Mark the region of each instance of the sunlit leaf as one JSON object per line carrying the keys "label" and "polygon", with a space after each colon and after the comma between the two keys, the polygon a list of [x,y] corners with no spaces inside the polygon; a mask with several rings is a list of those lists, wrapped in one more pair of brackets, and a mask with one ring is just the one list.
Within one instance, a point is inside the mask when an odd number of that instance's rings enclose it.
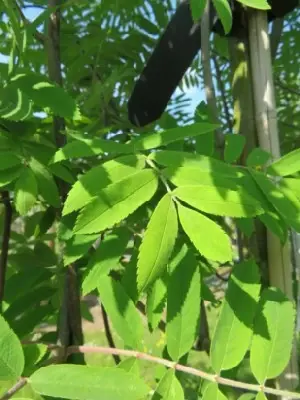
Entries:
{"label": "sunlit leaf", "polygon": [[37,182],[35,176],[33,172],[30,168],[24,168],[17,180],[15,184],[15,203],[16,209],[22,216],[27,214],[27,213],[33,206],[35,204],[38,192]]}
{"label": "sunlit leaf", "polygon": [[102,276],[98,279],[98,283],[97,285],[100,298],[115,330],[122,339],[125,345],[130,347],[133,349],[142,349],[142,343],[144,330],[140,314],[120,283],[107,276]]}
{"label": "sunlit leaf", "polygon": [[254,261],[247,261],[234,267],[225,296],[220,314],[217,322],[212,340],[210,354],[212,367],[218,375],[223,370],[227,370],[235,367],[241,362],[245,354],[248,349],[252,334],[252,326],[258,303],[260,290],[260,279],[258,267]]}
{"label": "sunlit leaf", "polygon": [[159,202],[150,219],[141,245],[139,251],[137,270],[137,276],[138,288],[141,293],[144,290],[156,280],[166,269],[167,263],[173,249],[177,234],[178,226],[176,209],[170,194],[166,194]]}
{"label": "sunlit leaf", "polygon": [[200,309],[201,279],[199,266],[192,252],[188,250],[187,246],[184,245],[180,252],[181,258],[177,260],[177,265],[172,271],[167,288],[167,326],[166,330],[167,338],[167,346],[168,352],[174,361],[178,360],[192,348],[198,333],[200,313]]}
{"label": "sunlit leaf", "polygon": [[288,363],[290,357],[292,346],[294,332],[295,314],[295,310],[292,302],[288,300],[284,294],[278,288],[268,288],[263,291],[261,298],[260,308],[255,319],[254,328],[254,335],[250,350],[250,359],[251,371],[259,383],[263,385],[267,379],[271,379],[280,375],[283,371]]}
{"label": "sunlit leaf", "polygon": [[89,234],[102,231],[121,221],[152,197],[157,189],[158,182],[156,174],[152,170],[148,169],[136,173],[123,180],[110,185],[106,188],[99,192],[98,196],[85,207],[81,211],[77,219],[75,227],[75,232],[79,234]]}
{"label": "sunlit leaf", "polygon": [[34,390],[41,395],[76,400],[98,400],[102,398],[106,400],[139,400],[147,395],[149,389],[143,381],[135,375],[127,372],[120,368],[104,368],[88,366],[74,365],[55,365],[41,368],[30,377],[29,381]]}
{"label": "sunlit leaf", "polygon": [[21,344],[16,334],[12,331],[10,327],[3,317],[0,315],[0,375],[0,381],[11,380],[15,380],[21,377],[23,371],[24,365],[24,357]]}
{"label": "sunlit leaf", "polygon": [[185,232],[199,252],[205,257],[211,260],[222,262],[228,261],[232,259],[232,253],[231,244],[229,238],[219,225],[200,213],[182,206],[179,203],[178,208],[180,222]]}
{"label": "sunlit leaf", "polygon": [[169,369],[164,375],[161,379],[153,395],[152,400],[184,400],[184,393],[181,385],[178,379],[176,378],[174,370]]}

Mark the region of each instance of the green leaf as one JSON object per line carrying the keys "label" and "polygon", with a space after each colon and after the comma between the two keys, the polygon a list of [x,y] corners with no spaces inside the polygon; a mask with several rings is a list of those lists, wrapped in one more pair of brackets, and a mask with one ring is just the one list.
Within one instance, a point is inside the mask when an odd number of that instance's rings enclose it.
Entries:
{"label": "green leaf", "polygon": [[256,395],[253,393],[244,393],[243,395],[238,398],[238,400],[255,400]]}
{"label": "green leaf", "polygon": [[163,175],[172,182],[175,186],[189,186],[196,185],[218,187],[230,189],[235,190],[237,186],[236,182],[218,172],[208,171],[202,171],[197,168],[193,167],[168,167],[162,171]]}
{"label": "green leaf", "polygon": [[259,202],[242,189],[234,190],[228,189],[221,187],[213,187],[202,185],[196,185],[192,186],[183,186],[178,188],[173,191],[173,194],[180,199],[194,207],[204,212],[216,215],[236,217],[251,217],[262,213],[263,211]]}
{"label": "green leaf", "polygon": [[278,236],[282,244],[286,242],[288,235],[288,229],[286,224],[279,214],[275,213],[277,212],[270,211],[266,213],[259,216],[259,218],[268,229],[277,236]]}
{"label": "green leaf", "polygon": [[280,188],[287,188],[291,191],[292,191],[299,201],[300,201],[300,180],[298,177],[297,179],[293,178],[285,178],[280,181]]}
{"label": "green leaf", "polygon": [[53,113],[55,115],[67,118],[73,118],[78,110],[75,102],[69,94],[66,93],[62,87],[57,86],[45,81],[44,76],[26,72],[26,74],[21,74],[14,76],[8,86],[9,87],[16,88],[20,90],[24,93],[37,105],[44,108],[49,108]]}
{"label": "green leaf", "polygon": [[192,16],[194,21],[197,22],[201,17],[203,15],[206,4],[206,0],[191,0],[190,3]]}
{"label": "green leaf", "polygon": [[102,231],[121,221],[143,204],[151,199],[157,189],[158,183],[157,177],[154,171],[147,169],[136,173],[123,180],[110,185],[99,193],[97,198],[89,203],[86,207],[82,209],[77,219],[74,232],[82,234],[89,234]]}
{"label": "green leaf", "polygon": [[3,5],[9,19],[9,22],[12,28],[19,52],[21,53],[23,48],[23,37],[21,29],[20,22],[18,18],[18,14],[17,7],[13,7],[10,0],[3,0]]}
{"label": "green leaf", "polygon": [[272,175],[281,176],[286,176],[294,174],[300,171],[300,150],[299,148],[289,153],[272,163],[267,169],[267,173]]}
{"label": "green leaf", "polygon": [[116,332],[121,337],[124,342],[125,346],[129,346],[133,349],[142,349],[142,344],[144,331],[142,321],[139,313],[131,299],[129,297],[120,283],[107,276],[101,276],[98,281],[98,289],[100,298]]}
{"label": "green leaf", "polygon": [[167,292],[166,284],[163,279],[157,279],[152,286],[149,292],[147,297],[146,310],[148,320],[148,324],[149,324],[152,330],[156,329],[162,317],[162,313],[165,307],[166,302]]}
{"label": "green leaf", "polygon": [[[225,139],[224,160],[229,163],[231,163],[235,162],[241,157],[246,141],[245,137],[243,135],[235,134],[228,134],[225,135]],[[228,6],[228,1],[226,0],[225,0],[227,4]],[[222,0],[223,3],[224,0]]]}
{"label": "green leaf", "polygon": [[180,383],[176,377],[175,372],[174,370],[169,369],[164,375],[160,381],[153,395],[152,400],[183,400],[185,399],[184,394],[182,387]]}
{"label": "green leaf", "polygon": [[3,317],[0,314],[0,333],[1,331],[0,340],[0,381],[11,380],[15,380],[21,377],[24,367],[24,357],[21,344],[17,336],[11,329]]}
{"label": "green leaf", "polygon": [[140,375],[140,373],[138,359],[134,357],[130,357],[125,359],[118,364],[118,368],[120,368],[135,375]]}
{"label": "green leaf", "polygon": [[184,245],[180,252],[181,258],[176,266],[172,271],[167,288],[167,325],[166,329],[167,341],[167,346],[168,352],[174,361],[177,361],[191,349],[197,337],[200,317],[201,283],[200,270],[197,262],[192,252],[188,250],[188,246]]}
{"label": "green leaf", "polygon": [[20,215],[24,216],[34,205],[36,201],[38,191],[37,182],[35,176],[33,172],[30,168],[26,167],[21,173],[15,184],[15,206]]}
{"label": "green leaf", "polygon": [[69,240],[66,243],[64,250],[63,259],[65,267],[66,266],[74,262],[85,255],[93,244],[99,237],[98,233],[95,235],[75,235]]}
{"label": "green leaf", "polygon": [[259,392],[255,398],[255,400],[268,400],[264,393],[263,392]]}
{"label": "green leaf", "polygon": [[232,14],[230,6],[228,2],[228,0],[213,0],[213,3],[216,9],[217,13],[218,17],[219,16],[225,32],[225,34],[227,34],[231,31],[232,25]]}
{"label": "green leaf", "polygon": [[20,166],[21,166],[22,162],[21,159],[16,156],[13,152],[9,151],[3,151],[5,152],[0,152],[0,160],[1,158],[0,167],[0,171],[5,170],[7,170],[13,167]]}
{"label": "green leaf", "polygon": [[0,103],[0,114],[1,118],[7,119],[11,121],[21,121],[27,118],[32,115],[32,103],[26,95],[17,88],[7,87],[3,87],[5,88],[0,89],[0,97],[1,95]]}
{"label": "green leaf", "polygon": [[267,152],[260,148],[256,148],[252,150],[248,156],[246,161],[246,165],[250,167],[262,166],[268,162],[271,157],[271,154]]}
{"label": "green leaf", "polygon": [[22,167],[18,166],[3,170],[0,170],[0,188],[7,186],[9,184],[17,179],[22,171]]}
{"label": "green leaf", "polygon": [[30,377],[29,381],[34,390],[38,393],[42,395],[61,398],[79,400],[97,400],[101,399],[110,400],[139,400],[146,397],[149,389],[143,381],[138,377],[119,368],[103,368],[87,366],[73,365],[55,365],[41,368]]}
{"label": "green leaf", "polygon": [[36,364],[44,357],[47,352],[48,348],[46,344],[30,343],[32,344],[27,344],[23,345],[23,349],[25,360],[25,372],[22,374],[27,376],[32,373],[32,371]]}
{"label": "green leaf", "polygon": [[150,219],[141,245],[139,249],[139,255],[137,269],[137,277],[138,289],[141,293],[158,278],[163,273],[166,268],[167,263],[173,249],[177,235],[178,228],[177,215],[174,203],[170,194],[166,194],[159,202]]}
{"label": "green leaf", "polygon": [[134,174],[140,170],[145,166],[145,156],[139,155],[131,155],[117,158],[104,163],[91,169],[81,177],[79,179],[74,185],[68,194],[63,210],[63,215],[65,215],[81,208],[90,202],[93,198],[99,194],[99,192],[110,184],[118,182]]}
{"label": "green leaf", "polygon": [[268,10],[271,8],[267,0],[236,0],[238,1],[246,6],[258,9],[264,10]]}
{"label": "green leaf", "polygon": [[74,184],[76,180],[73,175],[69,168],[68,169],[65,165],[56,163],[58,164],[51,164],[49,167],[50,172],[64,181],[72,185]]}
{"label": "green leaf", "polygon": [[260,308],[255,319],[254,328],[254,335],[250,350],[250,363],[252,372],[259,384],[264,385],[267,379],[271,379],[280,375],[287,365],[290,357],[292,347],[295,318],[295,310],[292,302],[288,300],[284,294],[278,288],[268,288],[263,291],[261,298]]}
{"label": "green leaf", "polygon": [[61,162],[61,161],[75,158],[90,157],[107,152],[108,153],[116,153],[116,154],[132,152],[132,149],[127,145],[115,142],[111,140],[107,140],[96,137],[97,138],[87,139],[75,140],[67,144],[56,152],[51,161],[53,163]]}
{"label": "green leaf", "polygon": [[263,174],[255,171],[251,171],[251,173],[256,182],[263,192],[268,200],[280,214],[289,226],[300,232],[300,203],[294,194],[290,192],[285,191],[285,193]]}
{"label": "green leaf", "polygon": [[135,151],[143,150],[147,150],[163,146],[183,139],[187,137],[193,137],[213,131],[220,126],[218,125],[206,123],[196,123],[194,124],[182,127],[178,127],[164,131],[143,136],[133,140],[130,144],[134,147]]}
{"label": "green leaf", "polygon": [[217,322],[212,340],[210,354],[211,360],[211,364],[215,372],[219,375],[222,370],[227,370],[235,367],[240,363],[248,350],[252,334],[252,326],[258,304],[260,291],[260,279],[258,266],[251,260],[246,262],[241,263],[234,267],[219,317]]}
{"label": "green leaf", "polygon": [[221,262],[232,261],[232,252],[230,240],[228,236],[219,225],[200,213],[178,204],[178,209],[180,222],[185,232],[199,252],[208,259]]}
{"label": "green leaf", "polygon": [[31,158],[29,165],[33,172],[35,176],[37,182],[38,188],[39,193],[48,204],[56,208],[60,208],[60,199],[58,189],[52,175],[46,167],[34,158]]}
{"label": "green leaf", "polygon": [[126,229],[120,228],[115,230],[113,234],[107,235],[104,239],[91,257],[87,266],[87,272],[84,278],[82,285],[82,291],[83,295],[85,295],[93,290],[97,287],[99,278],[104,275],[107,275],[111,269],[117,266],[120,258],[123,255],[127,245],[130,238],[130,232]]}
{"label": "green leaf", "polygon": [[227,400],[227,398],[219,389],[217,384],[212,382],[207,385],[205,389],[202,397],[201,400]]}
{"label": "green leaf", "polygon": [[207,156],[190,153],[186,152],[162,150],[160,151],[152,152],[148,158],[156,162],[161,165],[169,167],[184,167],[195,168],[201,171],[212,172],[223,176],[229,178],[238,178],[238,171],[236,167],[227,164],[219,160]]}
{"label": "green leaf", "polygon": [[236,221],[235,221],[238,228],[244,234],[248,237],[251,237],[254,232],[255,228],[253,219],[247,218],[239,218],[241,219],[236,219]]}

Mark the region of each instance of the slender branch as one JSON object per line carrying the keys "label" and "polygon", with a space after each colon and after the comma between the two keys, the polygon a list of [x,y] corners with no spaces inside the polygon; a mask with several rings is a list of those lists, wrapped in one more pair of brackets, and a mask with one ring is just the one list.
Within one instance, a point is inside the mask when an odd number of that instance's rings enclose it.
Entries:
{"label": "slender branch", "polygon": [[3,227],[2,240],[1,248],[0,263],[0,311],[2,308],[2,302],[4,298],[5,282],[6,276],[7,264],[9,245],[10,236],[13,210],[11,205],[8,191],[2,191],[2,201],[4,205],[5,209],[4,223]]}
{"label": "slender branch", "polygon": [[20,380],[3,395],[1,396],[0,400],[7,400],[9,399],[20,390],[27,384],[27,379],[25,378],[20,378]]}
{"label": "slender branch", "polygon": [[[103,320],[104,325],[105,333],[108,343],[111,348],[116,348],[110,328],[108,319],[107,314],[104,307],[102,303],[101,304],[101,308]],[[116,365],[118,365],[121,361],[120,357],[116,354],[112,354],[113,357]]]}
{"label": "slender branch", "polygon": [[187,373],[187,374],[197,376],[203,379],[223,385],[255,392],[262,392],[266,394],[273,394],[279,396],[283,396],[287,398],[300,399],[300,393],[293,392],[266,387],[262,385],[250,384],[225,378],[190,367],[165,359],[157,357],[144,353],[131,350],[120,349],[97,346],[72,346],[68,348],[68,354],[77,353],[88,353],[113,354],[128,357],[132,357],[162,365],[168,368]]}

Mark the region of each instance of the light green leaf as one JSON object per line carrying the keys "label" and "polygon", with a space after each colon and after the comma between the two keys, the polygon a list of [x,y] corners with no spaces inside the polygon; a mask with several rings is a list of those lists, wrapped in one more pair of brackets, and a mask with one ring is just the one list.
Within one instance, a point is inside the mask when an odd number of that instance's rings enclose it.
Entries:
{"label": "light green leaf", "polygon": [[263,291],[261,298],[260,308],[255,319],[254,326],[254,335],[250,350],[250,359],[251,371],[259,383],[263,385],[267,379],[271,379],[280,375],[283,371],[288,363],[291,352],[293,339],[295,318],[295,310],[292,302],[288,300],[282,292],[276,288],[268,288]]}
{"label": "light green leaf", "polygon": [[16,156],[13,152],[4,150],[6,151],[2,152],[0,152],[0,161],[1,159],[0,166],[0,171],[7,170],[13,167],[20,166],[21,166],[22,162],[21,159]]}
{"label": "light green leaf", "polygon": [[237,187],[237,183],[229,178],[225,175],[211,171],[202,171],[198,168],[192,167],[168,167],[162,171],[163,175],[172,182],[175,186],[187,186],[198,185],[205,186],[220,187],[235,190]]}
{"label": "light green leaf", "polygon": [[225,32],[225,34],[227,34],[231,31],[232,25],[232,14],[230,6],[228,2],[228,0],[213,0],[213,3],[216,9],[217,13],[218,17],[219,16]]}
{"label": "light green leaf", "polygon": [[0,315],[0,375],[0,381],[11,380],[15,380],[21,377],[24,367],[24,357],[21,344],[17,336],[11,329],[3,317]]}
{"label": "light green leaf", "polygon": [[166,301],[167,291],[166,284],[163,279],[157,279],[152,286],[149,292],[147,297],[146,310],[148,320],[148,324],[149,324],[152,330],[156,329],[162,317],[162,313],[165,307]]}
{"label": "light green leaf", "polygon": [[255,398],[255,400],[268,400],[264,393],[263,392],[259,392]]}
{"label": "light green leaf", "polygon": [[280,181],[280,188],[287,188],[291,191],[292,191],[299,201],[300,201],[300,180],[298,177],[297,179],[293,178],[285,178]]}
{"label": "light green leaf", "polygon": [[202,171],[212,172],[216,174],[220,174],[225,177],[232,178],[238,178],[238,171],[236,167],[227,164],[221,161],[208,156],[200,155],[186,152],[174,151],[162,150],[160,151],[153,152],[149,155],[149,159],[153,160],[159,164],[164,166],[171,167],[184,167],[195,168]]}
{"label": "light green leaf", "polygon": [[230,239],[220,226],[202,214],[178,204],[178,209],[180,222],[185,232],[199,252],[205,257],[210,260],[224,262],[232,260],[232,252]]}
{"label": "light green leaf", "polygon": [[240,363],[248,350],[252,334],[252,326],[258,303],[260,290],[260,279],[258,266],[251,260],[239,264],[234,267],[219,317],[216,325],[211,345],[211,350],[210,354],[211,360],[211,364],[215,372],[219,375],[222,370],[227,370],[235,367]]}
{"label": "light green leaf", "polygon": [[268,200],[274,207],[288,224],[298,232],[300,232],[300,203],[295,195],[287,189],[285,192],[278,187],[270,180],[263,174],[252,170],[251,173],[256,182],[265,195]]}
{"label": "light green leaf", "polygon": [[227,398],[219,389],[217,384],[212,382],[207,385],[205,389],[202,397],[201,400],[227,400]]}
{"label": "light green leaf", "polygon": [[[242,154],[246,141],[245,136],[237,134],[228,134],[224,136],[226,137],[225,138],[224,160],[229,163],[232,163],[237,161]],[[227,4],[228,6],[228,1],[226,0],[225,0]],[[222,0],[223,3],[224,0]]]}
{"label": "light green leaf", "polygon": [[270,175],[286,176],[291,175],[295,173],[300,171],[300,150],[299,148],[289,153],[272,163],[267,169],[267,173],[272,174]]}
{"label": "light green leaf", "polygon": [[153,395],[152,400],[183,400],[185,399],[183,390],[181,385],[177,378],[176,379],[175,371],[171,369],[169,369],[164,375],[160,381]]}
{"label": "light green leaf", "polygon": [[128,153],[133,151],[127,145],[116,142],[115,141],[102,139],[97,137],[98,138],[75,140],[67,144],[56,152],[51,161],[53,163],[60,162],[64,160],[80,158],[85,157],[90,157],[107,152],[108,153],[114,153],[118,154],[123,153]]}
{"label": "light green leaf", "polygon": [[236,217],[251,217],[262,213],[263,211],[258,201],[252,197],[245,191],[241,189],[235,190],[227,189],[223,187],[212,187],[203,185],[183,186],[178,188],[173,191],[174,195],[192,206],[204,212],[216,215]]}
{"label": "light green leaf", "polygon": [[266,164],[269,160],[271,158],[271,154],[267,152],[260,148],[256,148],[252,150],[248,156],[246,161],[246,165],[250,167],[262,166]]}
{"label": "light green leaf", "polygon": [[142,321],[139,313],[131,299],[129,297],[120,283],[107,276],[101,276],[98,281],[98,289],[100,298],[116,332],[121,337],[124,342],[125,346],[128,346],[134,349],[142,350],[142,344],[144,331]]}
{"label": "light green leaf", "polygon": [[191,349],[197,337],[200,317],[201,283],[200,270],[197,262],[192,252],[188,250],[188,246],[184,245],[180,252],[181,258],[176,266],[172,271],[167,288],[167,325],[166,329],[167,341],[167,346],[168,352],[174,361],[177,361]]}
{"label": "light green leaf", "polygon": [[92,291],[97,287],[99,278],[104,275],[107,275],[111,269],[117,266],[120,258],[123,255],[127,245],[130,238],[130,232],[126,229],[120,228],[115,230],[112,234],[105,236],[104,240],[100,244],[93,255],[92,255],[86,268],[87,272],[85,275],[82,285],[82,291],[83,295],[85,295]]}
{"label": "light green leaf", "polygon": [[35,176],[33,172],[30,168],[26,167],[21,173],[15,184],[15,203],[16,209],[22,216],[26,215],[29,210],[33,207],[36,201],[38,191],[37,182]]}
{"label": "light green leaf", "polygon": [[81,177],[79,179],[74,185],[68,194],[63,210],[63,216],[81,208],[90,202],[93,198],[99,194],[99,192],[110,184],[120,181],[134,174],[140,170],[145,166],[145,156],[139,155],[132,155],[128,156],[123,156],[106,162],[91,169]]}
{"label": "light green leaf", "polygon": [[60,198],[57,186],[54,180],[52,175],[46,167],[34,158],[31,158],[29,164],[35,176],[37,182],[39,194],[41,195],[46,202],[56,208],[60,208]]}
{"label": "light green leaf", "polygon": [[206,0],[191,0],[190,3],[192,16],[194,21],[196,22],[200,19],[203,14],[206,4]]}
{"label": "light green leaf", "polygon": [[166,194],[159,202],[150,219],[141,245],[139,249],[139,253],[137,269],[137,278],[138,288],[140,292],[144,291],[151,284],[166,270],[167,263],[173,249],[177,235],[178,228],[177,215],[174,203],[170,194]]}
{"label": "light green leaf", "polygon": [[75,229],[75,233],[85,234],[89,234],[102,231],[121,221],[152,197],[157,190],[158,182],[157,176],[153,170],[147,169],[136,173],[123,180],[110,185],[99,193],[97,198],[89,203],[86,207],[82,209],[76,222]]}
{"label": "light green leaf", "polygon": [[74,262],[85,255],[93,244],[99,237],[98,233],[95,235],[74,235],[70,240],[66,241],[66,245],[65,245],[63,257],[64,265],[66,266]]}
{"label": "light green leaf", "polygon": [[0,90],[1,97],[0,102],[0,114],[1,118],[7,119],[11,121],[19,121],[24,120],[29,117],[32,113],[32,103],[26,95],[17,88],[6,87],[1,89]]}
{"label": "light green leaf", "polygon": [[135,151],[142,150],[147,150],[163,146],[176,141],[181,140],[187,137],[193,137],[213,131],[220,126],[218,125],[206,123],[197,123],[182,127],[178,127],[164,131],[143,136],[133,140],[130,144],[134,147]]}
{"label": "light green leaf", "polygon": [[246,6],[258,9],[264,10],[268,10],[271,8],[267,0],[236,0],[238,1]]}
{"label": "light green leaf", "polygon": [[76,400],[97,400],[101,399],[110,400],[139,400],[146,397],[149,389],[143,381],[138,377],[119,368],[103,368],[87,366],[73,365],[55,365],[41,368],[30,377],[29,381],[34,390],[41,395]]}

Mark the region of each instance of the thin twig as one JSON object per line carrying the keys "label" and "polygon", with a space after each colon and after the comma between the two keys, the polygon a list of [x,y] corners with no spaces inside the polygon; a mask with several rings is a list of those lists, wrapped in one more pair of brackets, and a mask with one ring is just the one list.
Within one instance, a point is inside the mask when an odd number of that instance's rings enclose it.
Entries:
{"label": "thin twig", "polygon": [[[104,307],[102,303],[101,304],[101,308],[103,320],[104,325],[105,333],[108,343],[111,348],[116,348],[110,328],[108,319],[107,314]],[[112,356],[114,360],[116,365],[118,365],[121,361],[120,357],[116,354],[112,354]]]}
{"label": "thin twig", "polygon": [[25,378],[20,378],[20,380],[3,395],[1,396],[0,400],[7,400],[9,399],[20,390],[27,384],[27,379]]}
{"label": "thin twig", "polygon": [[266,387],[262,385],[250,384],[225,378],[190,367],[165,359],[153,356],[145,353],[129,350],[96,346],[72,346],[68,348],[68,354],[77,353],[88,353],[113,354],[128,357],[132,357],[162,365],[166,367],[192,375],[197,376],[203,379],[223,385],[255,392],[262,392],[266,394],[273,394],[278,396],[282,396],[293,399],[300,399],[300,393],[293,392]]}
{"label": "thin twig", "polygon": [[[15,6],[25,26],[28,25],[32,24],[31,23],[25,16],[22,10],[17,1],[14,1]],[[33,33],[34,38],[39,42],[44,45],[46,40],[45,36],[41,33],[36,30]]]}
{"label": "thin twig", "polygon": [[9,245],[11,229],[12,216],[13,212],[10,200],[8,191],[2,191],[2,201],[4,205],[5,209],[4,221],[2,237],[1,253],[0,258],[0,311],[2,308],[2,302],[4,298],[5,283],[6,277],[7,264]]}

